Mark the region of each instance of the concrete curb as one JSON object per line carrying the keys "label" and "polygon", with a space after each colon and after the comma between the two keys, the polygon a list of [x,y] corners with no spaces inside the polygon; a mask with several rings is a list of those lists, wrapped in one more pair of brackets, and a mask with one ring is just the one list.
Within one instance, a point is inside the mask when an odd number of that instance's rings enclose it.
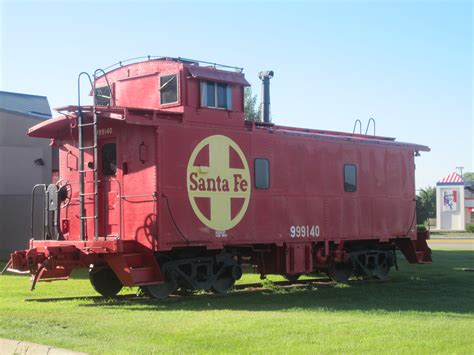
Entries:
{"label": "concrete curb", "polygon": [[87,355],[87,353],[73,351],[65,349],[57,348],[50,346],[37,344],[26,342],[11,340],[4,339],[0,339],[0,355],[15,355],[19,354],[24,355]]}

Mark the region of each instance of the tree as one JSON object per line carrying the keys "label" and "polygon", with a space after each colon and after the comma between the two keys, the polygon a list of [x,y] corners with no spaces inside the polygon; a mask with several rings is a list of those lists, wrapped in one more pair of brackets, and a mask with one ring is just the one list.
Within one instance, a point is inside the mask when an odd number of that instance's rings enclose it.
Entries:
{"label": "tree", "polygon": [[253,95],[251,87],[246,87],[244,93],[244,109],[245,119],[248,120],[256,122],[260,122],[261,121],[260,114],[260,107],[257,108],[257,95]]}
{"label": "tree", "polygon": [[421,189],[417,197],[416,209],[417,217],[417,224],[424,224],[428,218],[435,218],[436,214],[436,189],[433,187],[428,187],[424,189]]}
{"label": "tree", "polygon": [[467,172],[463,174],[464,181],[466,182],[470,181],[474,181],[474,172]]}

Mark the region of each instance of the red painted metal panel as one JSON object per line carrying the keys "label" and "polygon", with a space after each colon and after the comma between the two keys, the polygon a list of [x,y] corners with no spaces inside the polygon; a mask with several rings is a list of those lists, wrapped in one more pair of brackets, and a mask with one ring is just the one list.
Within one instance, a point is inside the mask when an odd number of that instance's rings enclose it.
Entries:
{"label": "red painted metal panel", "polygon": [[[159,60],[137,63],[117,69],[108,74],[108,78],[115,88],[114,107],[99,107],[99,162],[94,162],[90,152],[85,152],[85,166],[102,168],[100,159],[104,144],[116,142],[116,176],[99,176],[99,241],[93,241],[94,229],[93,223],[86,224],[86,241],[79,241],[79,204],[77,130],[74,107],[64,108],[71,111],[68,115],[41,123],[30,130],[30,136],[54,138],[60,149],[60,178],[72,185],[72,200],[61,212],[64,239],[85,255],[94,247],[106,254],[115,254],[108,259],[125,285],[156,282],[161,276],[150,262],[143,262],[136,272],[132,271],[138,262],[135,256],[121,254],[141,252],[153,257],[152,252],[199,246],[209,249],[220,249],[226,246],[277,246],[273,268],[279,272],[311,272],[313,268],[313,248],[317,248],[318,260],[326,260],[331,245],[341,245],[342,241],[373,240],[385,242],[398,237],[407,239],[398,243],[410,260],[427,260],[426,249],[412,243],[416,238],[414,227],[415,215],[414,152],[429,149],[420,145],[396,142],[393,138],[363,136],[345,133],[245,123],[243,111],[243,86],[247,84],[243,75],[194,66],[173,61]],[[233,110],[226,110],[201,107],[199,78],[232,83]],[[160,106],[159,75],[179,73],[179,99],[176,104]],[[258,158],[269,160],[270,185],[268,189],[256,189],[254,160]],[[352,193],[344,190],[344,164],[356,165],[357,190]],[[33,250],[43,252],[63,243],[59,241],[33,242]],[[85,193],[92,194],[92,175],[89,171],[85,176]],[[93,215],[93,197],[86,198],[86,215]],[[86,145],[92,145],[92,129],[85,129]],[[86,119],[90,121],[93,109],[85,107]],[[99,78],[98,86],[105,85],[105,78]]]}

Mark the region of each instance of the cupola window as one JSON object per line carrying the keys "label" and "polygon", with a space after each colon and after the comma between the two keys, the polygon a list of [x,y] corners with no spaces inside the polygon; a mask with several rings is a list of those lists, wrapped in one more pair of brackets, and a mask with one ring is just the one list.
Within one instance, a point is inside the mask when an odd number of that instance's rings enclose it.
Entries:
{"label": "cupola window", "polygon": [[232,87],[228,84],[211,81],[201,81],[201,106],[204,107],[224,109],[228,110],[232,110]]}

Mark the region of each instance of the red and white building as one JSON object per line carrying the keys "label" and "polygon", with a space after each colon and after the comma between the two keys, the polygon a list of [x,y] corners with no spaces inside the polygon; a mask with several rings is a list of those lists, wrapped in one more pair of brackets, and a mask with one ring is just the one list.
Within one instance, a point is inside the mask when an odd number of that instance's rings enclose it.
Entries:
{"label": "red and white building", "polygon": [[470,190],[462,177],[455,172],[453,172],[436,183],[437,224],[437,229],[444,230],[465,230],[465,224],[474,223],[474,193]]}

